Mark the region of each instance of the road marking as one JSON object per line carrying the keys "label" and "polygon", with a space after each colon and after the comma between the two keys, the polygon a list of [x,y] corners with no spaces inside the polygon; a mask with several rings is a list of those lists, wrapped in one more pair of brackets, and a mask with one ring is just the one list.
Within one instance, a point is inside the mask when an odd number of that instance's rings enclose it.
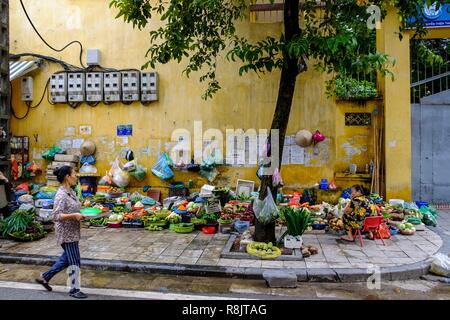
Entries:
{"label": "road marking", "polygon": [[[191,294],[187,294],[165,293],[149,291],[137,291],[114,289],[83,288],[82,288],[82,291],[87,294],[129,298],[144,299],[167,300],[243,300],[250,300],[246,298],[239,298],[227,296],[206,296]],[[41,291],[44,290],[42,286],[38,284],[6,281],[0,281],[0,288],[8,288],[30,290],[37,290]],[[67,286],[52,285],[53,291],[54,292],[68,293]]]}

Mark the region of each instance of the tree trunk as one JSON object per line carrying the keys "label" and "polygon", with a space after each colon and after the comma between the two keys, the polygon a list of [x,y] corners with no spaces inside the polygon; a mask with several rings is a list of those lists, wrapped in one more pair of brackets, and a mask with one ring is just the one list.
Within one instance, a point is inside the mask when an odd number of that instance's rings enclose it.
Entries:
{"label": "tree trunk", "polygon": [[[286,63],[282,69],[277,100],[276,107],[272,122],[271,129],[279,129],[279,157],[278,168],[281,166],[284,142],[287,127],[295,89],[296,79],[299,72],[298,59],[289,57],[287,53],[283,53]],[[293,39],[294,36],[300,34],[299,23],[299,4],[298,0],[286,0],[284,8],[284,22],[286,43]],[[261,224],[256,218],[255,223],[255,233],[254,237],[255,241],[266,242],[275,242],[275,223],[271,223],[266,225]],[[272,182],[272,175],[264,175],[262,178],[259,199],[262,200],[267,196],[267,188],[270,188],[273,197],[276,201],[277,191]],[[270,158],[271,152],[271,135],[269,132],[269,142],[268,155]]]}

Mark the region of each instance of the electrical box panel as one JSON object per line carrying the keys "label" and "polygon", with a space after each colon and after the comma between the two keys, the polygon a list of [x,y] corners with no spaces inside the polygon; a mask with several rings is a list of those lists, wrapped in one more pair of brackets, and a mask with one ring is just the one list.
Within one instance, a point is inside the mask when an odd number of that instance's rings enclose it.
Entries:
{"label": "electrical box panel", "polygon": [[87,49],[87,61],[86,61],[88,66],[99,66],[100,64],[100,50],[98,49]]}
{"label": "electrical box panel", "polygon": [[83,73],[68,73],[68,101],[71,102],[84,102],[85,90],[85,74]]}
{"label": "electrical box panel", "polygon": [[141,100],[142,102],[146,102],[157,101],[158,99],[158,74],[155,72],[144,72],[142,73],[141,74]]}
{"label": "electrical box panel", "polygon": [[58,73],[52,75],[50,81],[50,90],[51,102],[54,103],[66,103],[67,101],[67,73]]}
{"label": "electrical box panel", "polygon": [[123,72],[122,73],[122,92],[123,96],[122,101],[139,101],[140,95],[139,88],[140,90],[140,72],[138,71],[125,71]]}
{"label": "electrical box panel", "polygon": [[33,101],[33,78],[31,77],[23,77],[21,83],[21,93],[22,101],[26,101],[29,102]]}
{"label": "electrical box panel", "polygon": [[86,74],[86,101],[89,102],[99,102],[103,101],[103,73],[99,72],[91,72]]}
{"label": "electrical box panel", "polygon": [[104,101],[106,102],[110,102],[121,101],[121,73],[119,72],[106,72],[103,79],[104,83]]}

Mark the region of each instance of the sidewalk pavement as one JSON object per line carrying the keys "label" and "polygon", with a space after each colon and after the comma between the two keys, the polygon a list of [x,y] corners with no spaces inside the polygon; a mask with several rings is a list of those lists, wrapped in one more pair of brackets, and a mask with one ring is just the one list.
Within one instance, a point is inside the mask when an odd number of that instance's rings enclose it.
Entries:
{"label": "sidewalk pavement", "polygon": [[[319,247],[319,254],[296,261],[263,260],[251,259],[234,259],[221,257],[230,246],[230,235],[224,234],[207,235],[197,231],[187,234],[178,234],[168,230],[155,232],[139,229],[82,229],[82,237],[80,244],[83,267],[105,270],[163,273],[167,274],[236,277],[262,279],[264,271],[277,269],[296,273],[298,281],[327,281],[346,282],[365,281],[373,272],[373,265],[380,268],[382,280],[402,280],[418,278],[428,272],[431,262],[429,258],[439,251],[448,254],[450,246],[450,211],[441,211],[438,219],[439,228],[428,228],[424,231],[418,231],[412,236],[396,235],[382,244],[380,240],[364,240],[364,247],[360,247],[359,242],[351,243],[337,241],[337,236],[329,234],[307,234],[303,236],[305,244]],[[55,244],[54,233],[50,233],[46,238],[31,243],[20,243],[7,240],[0,240],[0,262],[51,265],[63,250]]]}

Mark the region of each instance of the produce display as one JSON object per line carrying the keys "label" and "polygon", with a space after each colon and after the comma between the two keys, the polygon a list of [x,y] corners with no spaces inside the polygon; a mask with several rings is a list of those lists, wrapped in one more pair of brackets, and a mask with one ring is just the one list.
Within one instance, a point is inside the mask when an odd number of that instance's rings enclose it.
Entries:
{"label": "produce display", "polygon": [[252,241],[251,242],[247,244],[247,253],[259,257],[263,259],[274,259],[281,255],[281,250],[270,242],[267,244],[262,242],[258,242]]}
{"label": "produce display", "polygon": [[408,223],[403,223],[399,225],[400,233],[406,235],[411,235],[415,233],[416,231],[413,224],[406,222]]}
{"label": "produce display", "polygon": [[194,231],[194,224],[192,223],[180,223],[174,225],[173,230],[174,231],[178,233],[189,233]]}
{"label": "produce display", "polygon": [[89,220],[90,226],[106,226],[109,221],[108,218],[104,217],[102,217],[98,218]]}

